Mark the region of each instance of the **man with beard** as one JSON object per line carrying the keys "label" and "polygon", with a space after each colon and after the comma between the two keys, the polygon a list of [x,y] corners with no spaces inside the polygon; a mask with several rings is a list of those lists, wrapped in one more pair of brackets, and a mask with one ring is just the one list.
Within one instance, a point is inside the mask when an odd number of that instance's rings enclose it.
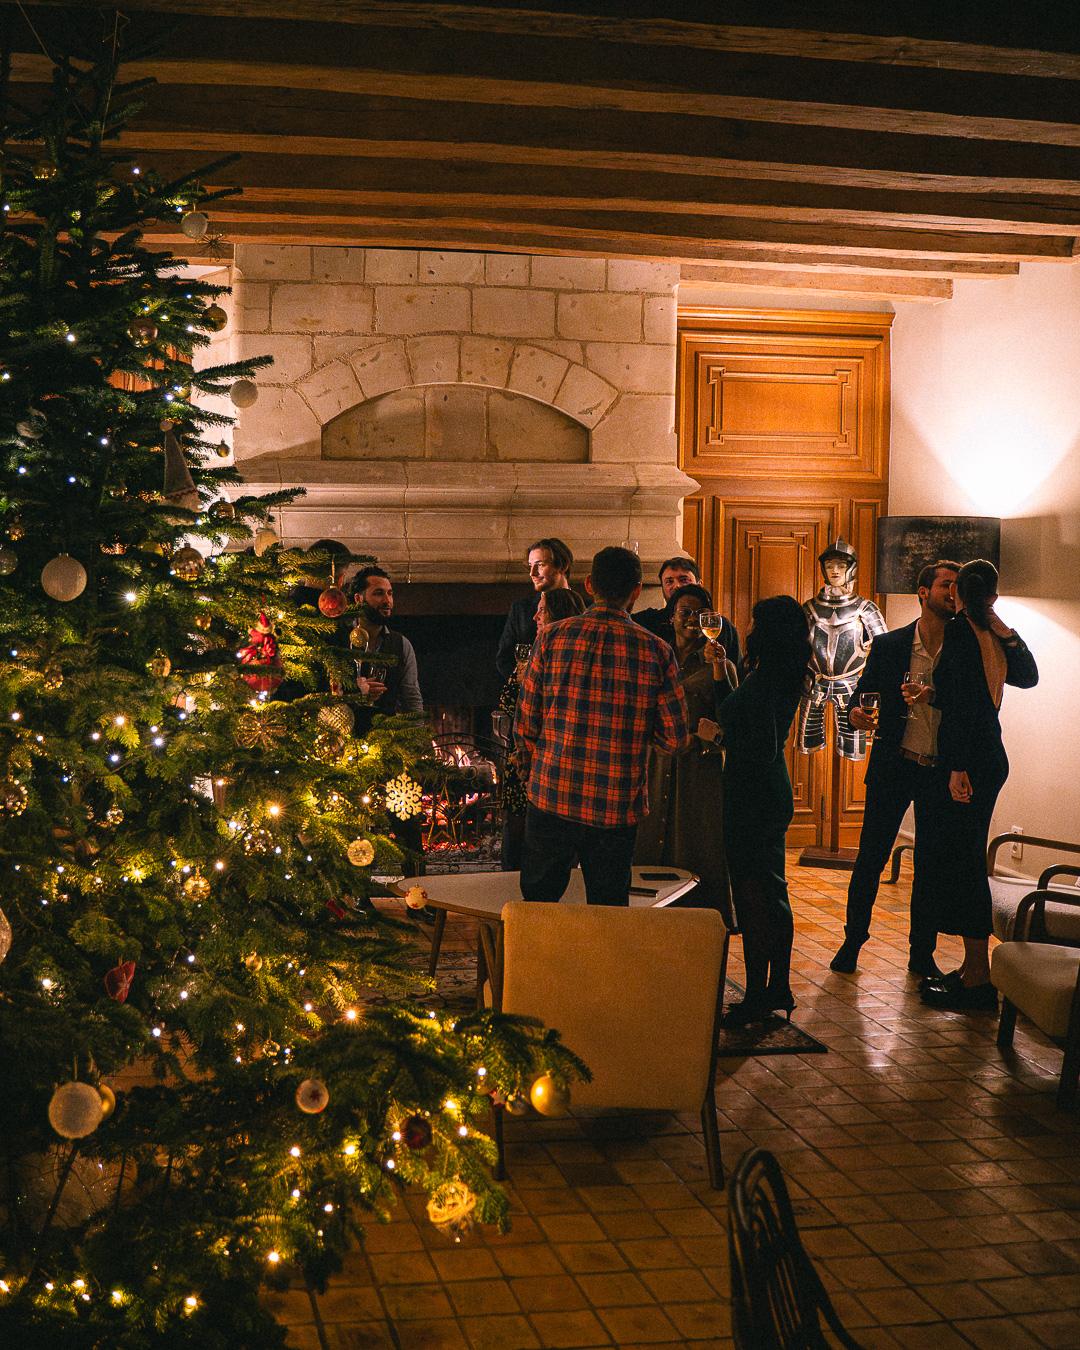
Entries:
{"label": "man with beard", "polygon": [[[407,638],[387,626],[394,608],[392,584],[388,573],[378,566],[370,565],[358,571],[353,584],[353,599],[359,610],[350,637],[350,646],[358,663],[357,686],[375,712],[384,714],[423,713],[423,704],[419,685],[415,651]],[[380,658],[390,658],[384,665]]]}
{"label": "man with beard", "polygon": [[[864,668],[851,697],[848,716],[855,731],[875,731],[866,778],[866,799],[859,849],[849,886],[844,941],[831,963],[832,971],[854,973],[861,947],[868,939],[871,916],[880,879],[908,806],[914,803],[916,836],[911,904],[909,972],[924,978],[940,974],[933,957],[938,935],[926,913],[922,865],[936,824],[932,801],[940,713],[932,706],[933,674],[941,649],[945,624],[955,614],[955,585],[959,564],[945,559],[923,567],[916,582],[921,611],[919,619],[903,628],[875,636]],[[881,699],[878,719],[860,708],[863,693],[877,693]]]}

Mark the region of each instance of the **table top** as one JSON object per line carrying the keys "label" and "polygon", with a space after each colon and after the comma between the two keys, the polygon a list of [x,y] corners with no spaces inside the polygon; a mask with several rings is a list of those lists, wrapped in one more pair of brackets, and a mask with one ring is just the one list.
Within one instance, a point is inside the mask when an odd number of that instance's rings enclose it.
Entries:
{"label": "table top", "polygon": [[[428,894],[430,907],[480,918],[498,918],[506,902],[521,899],[519,871],[490,873],[464,873],[402,878],[396,885],[403,892],[413,886],[421,886]],[[663,907],[671,904],[694,888],[698,882],[697,876],[689,871],[659,865],[633,868],[631,886],[648,894],[630,894],[630,907]],[[579,868],[571,871],[570,884],[561,904],[582,904],[586,903],[583,877]],[[662,874],[667,880],[645,880],[643,873],[654,878]]]}

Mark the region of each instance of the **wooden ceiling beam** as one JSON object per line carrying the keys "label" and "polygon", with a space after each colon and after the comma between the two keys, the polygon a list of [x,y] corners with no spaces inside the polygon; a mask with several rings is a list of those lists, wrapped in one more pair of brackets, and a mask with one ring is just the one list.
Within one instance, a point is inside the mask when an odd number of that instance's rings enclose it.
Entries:
{"label": "wooden ceiling beam", "polygon": [[[305,18],[336,24],[406,28],[410,30],[547,37],[567,41],[585,40],[730,53],[986,73],[1072,79],[1080,78],[1080,57],[1075,52],[1011,44],[1016,41],[1040,39],[1037,5],[1028,23],[1023,9],[1010,13],[1010,44],[965,40],[949,6],[937,6],[933,17],[939,36],[900,36],[891,31],[898,20],[890,11],[887,33],[874,34],[874,12],[862,3],[846,25],[859,31],[832,31],[827,9],[813,15],[823,26],[815,30],[794,26],[776,3],[765,10],[756,2],[748,10],[756,20],[769,13],[776,27],[693,21],[683,4],[684,20],[669,18],[670,4],[658,3],[654,15],[640,2],[633,16],[556,12],[553,8],[511,9],[503,5],[396,3],[392,0],[207,0],[125,0],[125,13],[236,17],[259,21]],[[70,0],[39,0],[36,7],[70,5]],[[104,10],[113,7],[113,0],[83,0]],[[715,8],[710,2],[700,19],[712,20]],[[904,14],[905,23],[924,27],[913,14]],[[833,5],[834,24],[847,18]],[[724,14],[734,13],[738,7],[728,1]],[[804,4],[798,17],[806,19]]]}
{"label": "wooden ceiling beam", "polygon": [[360,243],[374,233],[384,240],[398,235],[426,239],[428,248],[450,247],[446,237],[471,231],[495,237],[528,231],[564,241],[571,251],[577,239],[601,236],[623,243],[623,250],[645,251],[661,246],[693,258],[700,248],[737,247],[747,249],[782,246],[787,252],[836,250],[868,257],[933,255],[938,258],[1072,262],[1075,242],[1068,237],[969,233],[821,226],[745,218],[699,220],[691,217],[651,218],[647,231],[638,216],[543,211],[524,213],[485,213],[482,218],[423,212],[404,214],[389,208],[334,214],[298,211],[282,215],[234,211],[223,205],[213,213],[229,234],[266,232],[268,237],[278,232],[331,231]]}
{"label": "wooden ceiling beam", "polygon": [[765,268],[744,269],[717,265],[709,269],[712,275],[708,282],[695,281],[683,275],[683,284],[727,289],[740,287],[819,294],[855,294],[878,298],[939,303],[952,298],[953,286],[950,279],[927,277],[889,276],[879,273],[855,273],[847,274]]}
{"label": "wooden ceiling beam", "polygon": [[689,263],[682,266],[683,281],[710,283],[717,280],[719,272],[727,273],[745,268],[755,270],[767,266],[774,270],[792,269],[803,273],[817,270],[839,275],[845,272],[883,273],[887,276],[991,278],[1019,274],[1019,262],[954,259],[946,260],[929,257],[867,257],[855,254],[801,252],[794,255],[781,249],[733,249],[723,251],[721,263]]}
{"label": "wooden ceiling beam", "polygon": [[[152,75],[171,83],[294,88],[433,100],[682,113],[873,130],[1078,144],[1078,101],[1076,80],[850,62],[710,50],[705,48],[596,38],[580,29],[572,41],[544,31],[504,33],[495,24],[482,31],[371,24],[361,30],[326,21],[318,11],[298,6],[285,18],[265,18],[254,24],[250,16],[173,15],[168,48],[152,60],[130,62],[129,75]],[[48,63],[28,27],[21,37],[31,69]],[[62,15],[45,13],[44,35],[47,46],[51,29],[71,31]],[[131,39],[162,24],[139,14]],[[26,74],[26,61],[12,63],[16,79]]]}

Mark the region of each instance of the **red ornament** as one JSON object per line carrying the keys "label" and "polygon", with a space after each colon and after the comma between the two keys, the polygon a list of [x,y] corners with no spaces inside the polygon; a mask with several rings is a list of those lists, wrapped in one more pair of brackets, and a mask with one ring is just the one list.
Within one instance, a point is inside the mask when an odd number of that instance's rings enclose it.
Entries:
{"label": "red ornament", "polygon": [[336,900],[332,898],[326,901],[326,907],[333,916],[339,920],[347,917],[347,910]]}
{"label": "red ornament", "polygon": [[124,961],[104,975],[104,984],[108,996],[118,1003],[125,1002],[132,984],[137,964],[133,961]]}
{"label": "red ornament", "polygon": [[425,1117],[418,1115],[413,1115],[404,1122],[401,1130],[402,1140],[410,1150],[418,1151],[426,1148],[432,1143],[433,1131],[430,1121]]}
{"label": "red ornament", "polygon": [[320,612],[325,616],[331,618],[340,617],[348,607],[348,599],[343,590],[336,585],[332,585],[321,591],[317,602]]}
{"label": "red ornament", "polygon": [[239,650],[238,655],[241,664],[259,668],[249,673],[242,674],[242,678],[255,692],[272,694],[283,681],[283,670],[279,659],[277,638],[265,611],[259,613],[258,621],[249,631],[250,643]]}

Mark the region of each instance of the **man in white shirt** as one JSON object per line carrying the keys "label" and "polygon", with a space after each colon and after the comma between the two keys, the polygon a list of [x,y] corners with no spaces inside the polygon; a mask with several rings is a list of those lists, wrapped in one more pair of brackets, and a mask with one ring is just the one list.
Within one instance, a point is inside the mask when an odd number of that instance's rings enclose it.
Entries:
{"label": "man in white shirt", "polygon": [[[850,721],[856,729],[875,732],[866,778],[866,799],[859,849],[848,890],[845,938],[830,967],[843,974],[856,971],[860,948],[868,939],[871,916],[880,878],[909,805],[915,804],[917,834],[933,827],[922,820],[932,787],[939,713],[929,701],[933,688],[933,671],[941,650],[945,623],[955,614],[955,583],[960,564],[941,559],[921,569],[917,583],[921,617],[910,625],[874,638],[866,664],[852,695]],[[918,843],[911,901],[909,972],[923,978],[938,976],[934,955],[938,934],[924,912]],[[863,693],[877,693],[881,699],[877,721],[858,706]]]}

